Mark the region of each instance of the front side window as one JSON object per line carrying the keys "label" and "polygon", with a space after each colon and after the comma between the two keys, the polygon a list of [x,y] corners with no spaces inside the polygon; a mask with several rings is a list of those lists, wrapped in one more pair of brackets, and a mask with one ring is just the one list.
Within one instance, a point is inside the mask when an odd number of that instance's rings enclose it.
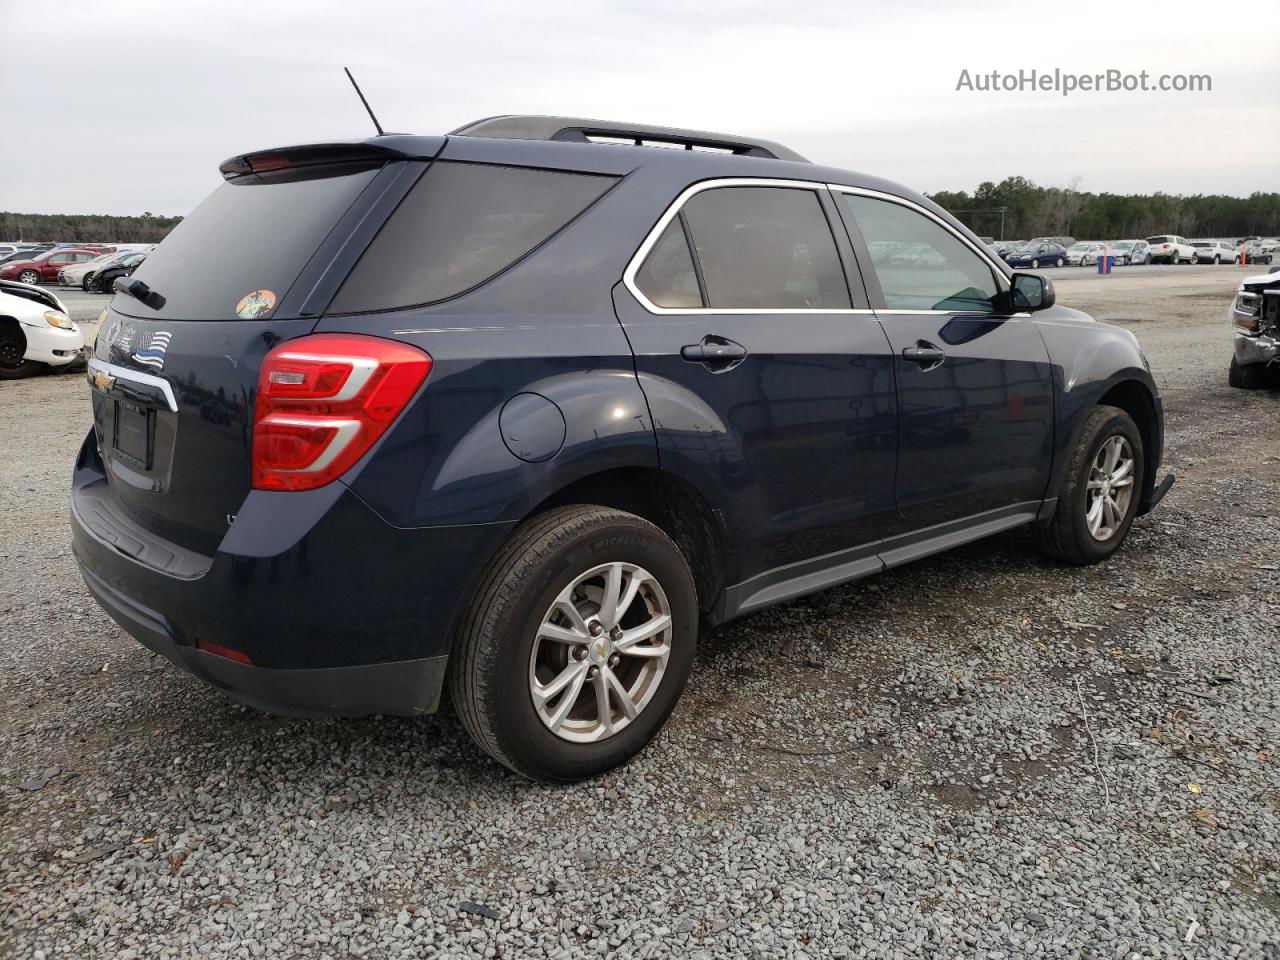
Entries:
{"label": "front side window", "polygon": [[851,305],[849,291],[829,223],[814,190],[779,187],[719,187],[702,191],[691,198],[683,208],[705,287],[708,307],[724,309],[848,309]]}
{"label": "front side window", "polygon": [[616,177],[517,167],[437,161],[425,172],[379,232],[343,284],[329,309],[341,313],[389,309],[436,302],[462,294],[497,275],[552,236],[598,199],[616,182]]}
{"label": "front side window", "polygon": [[878,259],[872,254],[872,265],[881,286],[886,308],[904,310],[947,310],[973,312],[993,312],[995,299],[999,291],[991,265],[954,234],[929,217],[898,203],[852,194],[842,194],[842,200],[869,248],[876,244],[894,243],[906,246],[911,254]]}

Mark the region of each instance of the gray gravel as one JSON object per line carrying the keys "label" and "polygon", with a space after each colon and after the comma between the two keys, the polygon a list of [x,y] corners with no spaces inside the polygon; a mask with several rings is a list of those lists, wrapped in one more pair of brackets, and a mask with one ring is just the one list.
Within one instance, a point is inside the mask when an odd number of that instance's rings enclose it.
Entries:
{"label": "gray gravel", "polygon": [[84,381],[68,374],[0,387],[0,908],[0,957],[688,957],[1280,957],[1280,570],[1280,394],[1232,392],[1224,385],[1230,335],[1222,315],[1239,270],[1183,267],[1098,276],[1057,271],[1059,299],[1135,329],[1164,383],[1169,420],[1168,464],[1181,478],[1162,508],[1136,524],[1126,549],[1103,567],[1067,570],[1040,559],[1022,530],[705,633],[687,695],[661,738],[629,767],[595,783],[556,790],[521,782],[478,755],[451,717],[309,722],[274,718],[235,706],[130,641],[94,606],[81,584],[66,541],[67,476],[88,419]]}

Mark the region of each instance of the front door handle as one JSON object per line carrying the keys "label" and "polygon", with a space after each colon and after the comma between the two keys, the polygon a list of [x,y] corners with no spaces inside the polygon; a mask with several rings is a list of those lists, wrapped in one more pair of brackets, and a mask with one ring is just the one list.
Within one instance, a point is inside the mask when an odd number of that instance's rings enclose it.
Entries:
{"label": "front door handle", "polygon": [[919,364],[924,369],[931,369],[941,364],[945,359],[945,351],[928,341],[918,340],[914,347],[907,347],[902,350],[902,355],[905,360]]}
{"label": "front door handle", "polygon": [[748,351],[740,344],[728,339],[715,335],[709,335],[704,337],[700,343],[682,346],[680,353],[683,360],[702,364],[714,372],[720,372],[730,369],[738,364],[747,357]]}

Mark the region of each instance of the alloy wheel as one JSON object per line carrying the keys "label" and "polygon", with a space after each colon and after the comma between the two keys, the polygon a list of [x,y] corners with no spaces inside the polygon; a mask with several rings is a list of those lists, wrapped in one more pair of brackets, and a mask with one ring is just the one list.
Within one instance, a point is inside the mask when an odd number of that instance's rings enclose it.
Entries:
{"label": "alloy wheel", "polygon": [[562,739],[575,742],[595,742],[612,736],[627,726],[645,709],[662,683],[671,651],[672,609],[661,586],[653,575],[633,563],[615,562],[598,565],[581,574],[560,592],[541,620],[529,662],[529,688],[535,711],[546,727]]}
{"label": "alloy wheel", "polygon": [[1128,514],[1133,495],[1135,459],[1129,441],[1123,436],[1113,435],[1101,445],[1091,466],[1086,488],[1086,520],[1090,534],[1096,541],[1106,541],[1115,536]]}
{"label": "alloy wheel", "polygon": [[25,270],[20,273],[18,278],[20,282],[30,285],[34,285],[38,284],[39,278],[39,274],[33,270]]}

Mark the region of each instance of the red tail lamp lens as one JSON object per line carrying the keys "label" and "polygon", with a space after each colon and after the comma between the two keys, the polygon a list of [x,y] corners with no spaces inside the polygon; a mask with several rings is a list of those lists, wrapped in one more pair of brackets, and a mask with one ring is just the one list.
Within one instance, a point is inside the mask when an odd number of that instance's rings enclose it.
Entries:
{"label": "red tail lamp lens", "polygon": [[253,432],[252,487],[267,490],[306,490],[326,485],[355,465],[410,402],[431,371],[432,359],[425,351],[403,343],[355,334],[317,334],[293,340],[274,348],[264,360],[259,379]]}

